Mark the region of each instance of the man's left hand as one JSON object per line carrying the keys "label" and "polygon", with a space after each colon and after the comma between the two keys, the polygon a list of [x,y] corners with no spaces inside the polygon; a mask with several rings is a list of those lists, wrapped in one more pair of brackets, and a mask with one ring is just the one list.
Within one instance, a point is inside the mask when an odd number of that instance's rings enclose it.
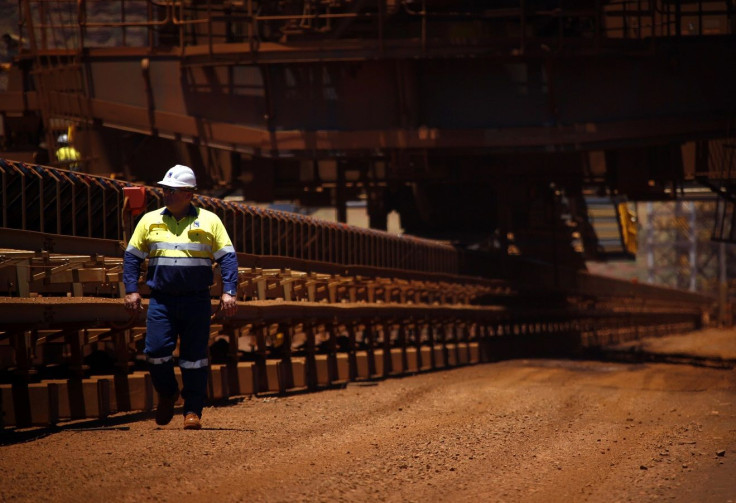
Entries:
{"label": "man's left hand", "polygon": [[224,315],[227,317],[234,316],[237,310],[236,297],[226,293],[222,293],[220,301],[220,308]]}

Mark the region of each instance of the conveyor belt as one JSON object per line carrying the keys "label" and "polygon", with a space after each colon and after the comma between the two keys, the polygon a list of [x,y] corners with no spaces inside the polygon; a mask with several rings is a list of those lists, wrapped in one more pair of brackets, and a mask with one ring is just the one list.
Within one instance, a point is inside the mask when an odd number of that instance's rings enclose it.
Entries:
{"label": "conveyor belt", "polygon": [[[224,340],[227,348],[224,362],[211,365],[211,400],[252,393],[284,392],[299,388],[313,390],[348,380],[377,378],[487,361],[503,357],[529,355],[541,350],[565,354],[585,347],[670,331],[694,329],[700,322],[701,310],[619,312],[552,308],[507,308],[496,306],[443,305],[384,303],[326,303],[271,301],[238,302],[237,314],[228,320],[214,319],[212,341]],[[10,371],[10,383],[0,387],[7,422],[19,426],[56,421],[66,418],[103,417],[113,412],[153,407],[154,395],[146,374],[131,372],[130,348],[144,336],[144,311],[137,319],[130,319],[119,300],[98,298],[35,298],[0,298],[0,317],[4,320],[0,340],[15,352],[15,364]],[[68,377],[62,381],[45,379],[34,384],[39,367],[32,362],[40,347],[56,340],[68,347]],[[107,341],[116,359],[113,375],[89,376],[84,364],[85,348]],[[244,336],[255,340],[249,357],[238,350]]]}
{"label": "conveyor belt", "polygon": [[[699,326],[712,308],[713,299],[692,293],[609,279],[537,263],[510,260],[502,279],[459,274],[464,260],[462,252],[447,244],[355,228],[198,196],[197,203],[218,213],[228,227],[239,254],[238,314],[226,320],[215,316],[211,332],[211,400],[252,393],[281,392],[299,388],[314,389],[349,380],[378,378],[537,353],[569,354],[590,346]],[[66,171],[0,160],[2,183],[2,227],[0,231],[0,351],[0,397],[5,423],[21,426],[108,415],[113,412],[153,408],[155,398],[142,362],[139,344],[145,335],[145,315],[131,319],[123,307],[121,280],[125,230],[123,182]],[[147,187],[149,210],[160,205],[160,189]],[[106,354],[108,366],[97,368],[91,358]],[[212,291],[215,311],[220,280],[218,273]]]}

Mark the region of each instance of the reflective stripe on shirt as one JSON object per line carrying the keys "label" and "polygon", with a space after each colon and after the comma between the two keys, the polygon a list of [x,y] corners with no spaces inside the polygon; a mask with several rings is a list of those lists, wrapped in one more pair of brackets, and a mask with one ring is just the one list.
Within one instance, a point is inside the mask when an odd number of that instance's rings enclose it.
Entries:
{"label": "reflective stripe on shirt", "polygon": [[148,254],[144,252],[133,246],[129,246],[126,248],[126,252],[128,252],[141,259],[145,259]]}
{"label": "reflective stripe on shirt", "polygon": [[176,250],[199,251],[204,251],[210,253],[212,249],[210,245],[205,244],[201,243],[190,243],[168,242],[159,242],[151,244],[150,249],[151,253],[158,250]]}
{"label": "reflective stripe on shirt", "polygon": [[160,266],[168,266],[183,267],[200,266],[211,267],[212,263],[210,259],[206,258],[176,257],[152,257],[149,261],[149,267]]}
{"label": "reflective stripe on shirt", "polygon": [[225,246],[222,248],[214,253],[214,258],[217,259],[221,258],[223,256],[228,253],[235,253],[235,250],[233,246]]}

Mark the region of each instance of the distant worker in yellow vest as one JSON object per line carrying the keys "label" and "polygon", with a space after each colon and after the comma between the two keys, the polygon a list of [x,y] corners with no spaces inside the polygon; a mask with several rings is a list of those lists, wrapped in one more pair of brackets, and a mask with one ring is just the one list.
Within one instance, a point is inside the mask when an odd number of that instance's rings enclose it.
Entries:
{"label": "distant worker in yellow vest", "polygon": [[71,145],[67,134],[61,134],[57,139],[57,144],[59,147],[56,152],[56,157],[61,166],[73,171],[80,171],[80,153]]}

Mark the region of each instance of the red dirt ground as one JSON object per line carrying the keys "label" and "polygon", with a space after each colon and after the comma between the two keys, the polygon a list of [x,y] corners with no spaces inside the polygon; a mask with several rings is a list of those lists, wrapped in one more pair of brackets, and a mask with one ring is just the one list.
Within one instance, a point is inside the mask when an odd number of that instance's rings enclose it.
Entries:
{"label": "red dirt ground", "polygon": [[[0,446],[0,501],[174,501],[387,501],[610,502],[623,501],[736,502],[736,370],[688,364],[599,362],[542,359],[505,361],[370,383],[352,383],[341,389],[279,397],[252,397],[205,409],[202,431],[182,431],[180,415],[167,427],[157,427],[151,416],[117,415],[111,429],[93,429],[84,424],[69,425],[36,440]],[[736,331],[710,330],[675,339],[668,338],[644,342],[648,350],[702,353],[721,358],[736,358]]]}

